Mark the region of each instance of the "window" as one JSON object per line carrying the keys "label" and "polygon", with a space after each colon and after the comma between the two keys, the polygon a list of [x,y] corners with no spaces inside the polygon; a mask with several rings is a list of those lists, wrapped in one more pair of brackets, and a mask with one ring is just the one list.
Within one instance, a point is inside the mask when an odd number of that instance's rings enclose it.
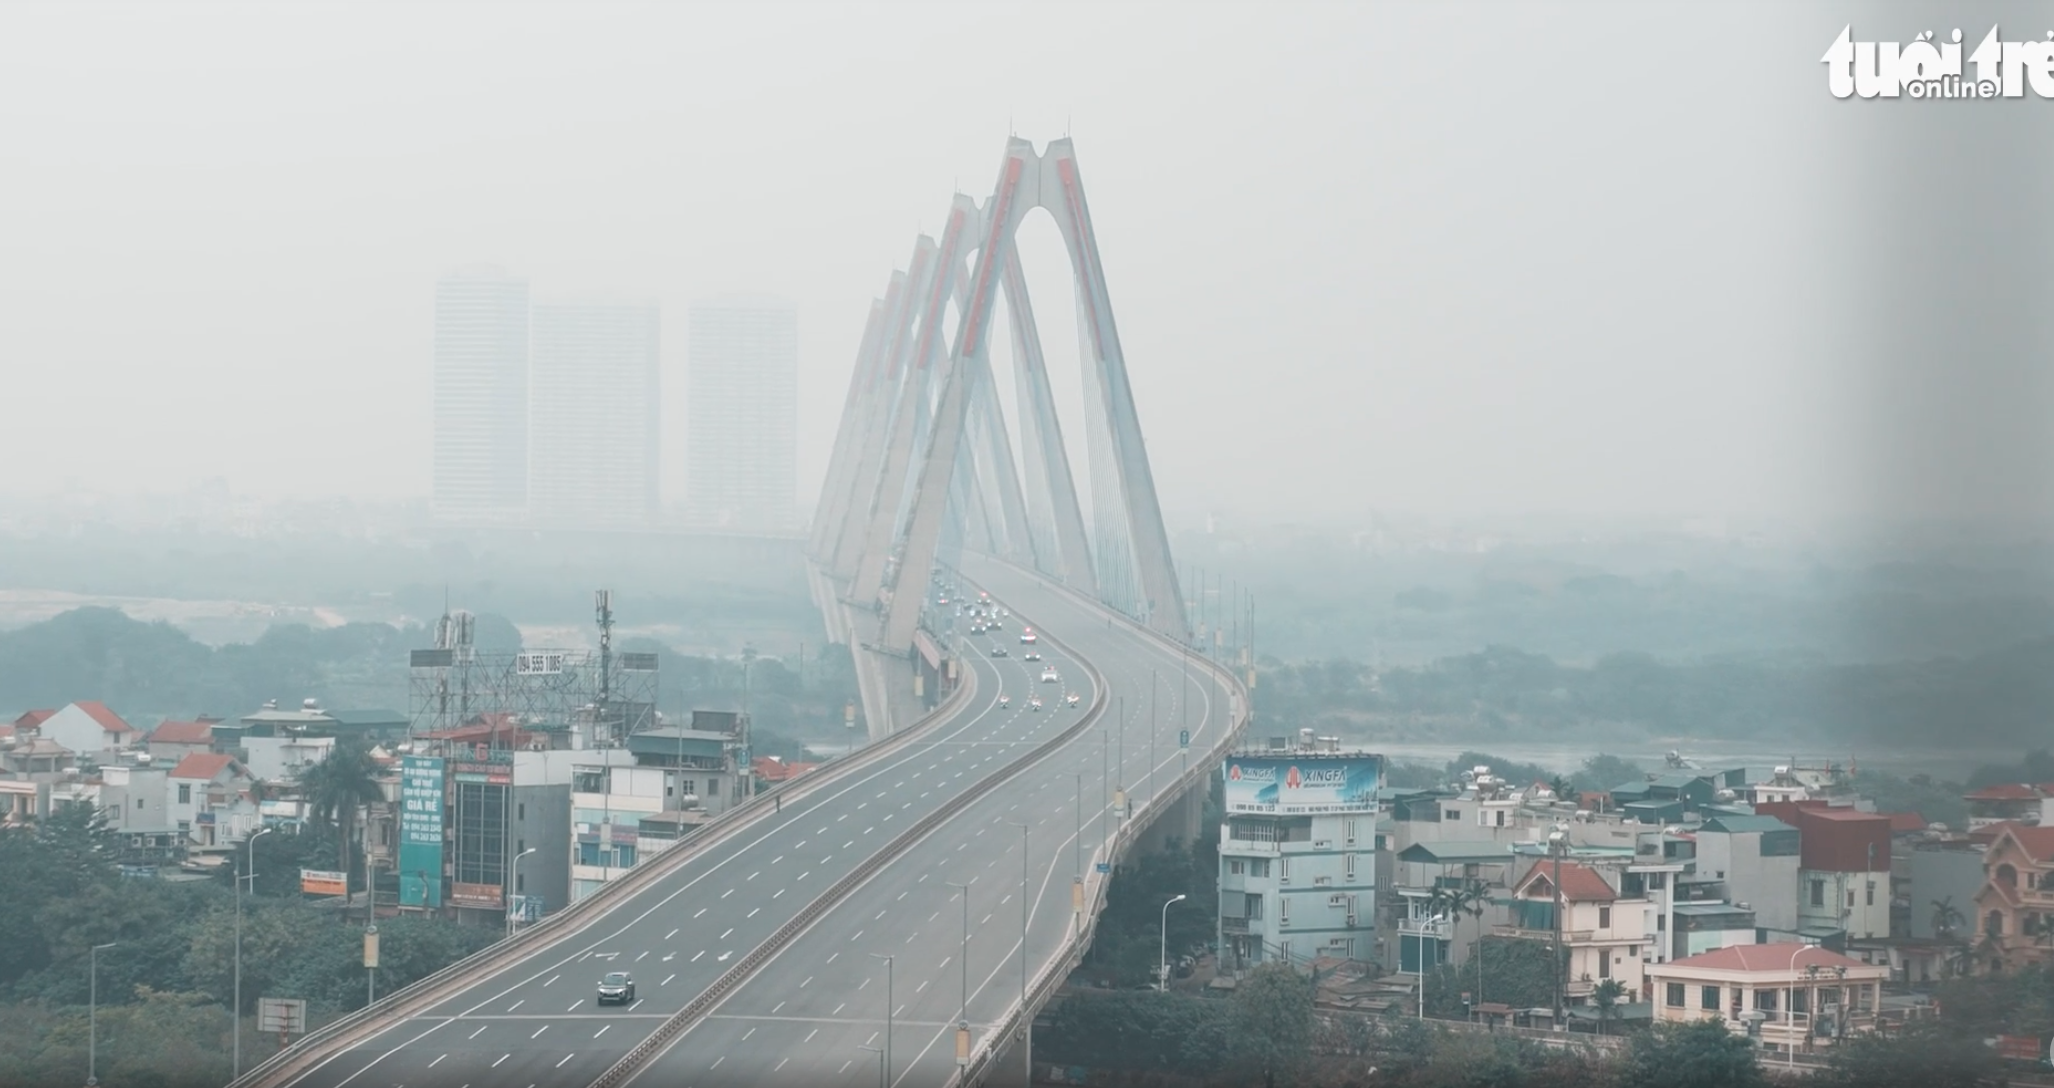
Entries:
{"label": "window", "polygon": [[1871,880],[1866,883],[1866,906],[1873,907],[1875,902],[1876,882]]}
{"label": "window", "polygon": [[1603,979],[1608,979],[1612,977],[1611,968],[1612,962],[1610,949],[1600,949],[1598,959],[1598,978]]}
{"label": "window", "polygon": [[1280,883],[1289,883],[1289,866],[1287,857],[1281,857],[1277,859],[1277,867],[1278,879]]}
{"label": "window", "polygon": [[1228,864],[1228,869],[1229,875],[1240,876],[1245,874],[1246,865],[1241,859],[1231,859]]}
{"label": "window", "polygon": [[1846,890],[1846,898],[1847,906],[1851,908],[1855,905],[1855,894],[1852,888]]}
{"label": "window", "polygon": [[1356,855],[1352,853],[1344,854],[1344,879],[1352,884],[1356,878]]}
{"label": "window", "polygon": [[1444,820],[1449,821],[1460,820],[1460,812],[1456,809],[1445,809],[1443,816]]}
{"label": "window", "polygon": [[139,811],[144,808],[144,801],[141,797],[136,800],[136,807]]}
{"label": "window", "polygon": [[1260,921],[1264,919],[1264,905],[1265,899],[1263,895],[1250,893],[1246,895],[1244,902],[1244,916],[1251,921]]}
{"label": "window", "polygon": [[1357,838],[1357,827],[1358,821],[1354,819],[1346,819],[1344,823],[1345,845],[1355,845]]}
{"label": "window", "polygon": [[1685,992],[1686,988],[1684,983],[1672,982],[1666,985],[1666,1006],[1672,1008],[1684,1008],[1686,1000]]}
{"label": "window", "polygon": [[1646,874],[1646,887],[1653,890],[1662,890],[1665,886],[1666,873],[1657,872]]}
{"label": "window", "polygon": [[516,854],[517,856],[526,854],[525,839],[517,839]]}
{"label": "window", "polygon": [[188,784],[180,784],[178,788],[178,803],[182,805],[191,804],[191,786]]}
{"label": "window", "polygon": [[1703,1010],[1716,1011],[1720,1010],[1720,986],[1702,986],[1701,991],[1701,1003],[1699,1007]]}
{"label": "window", "polygon": [[1667,915],[1659,913],[1656,916],[1658,933],[1666,930]]}
{"label": "window", "polygon": [[1495,815],[1495,826],[1501,828],[1505,826],[1505,814],[1503,810],[1496,810]]}
{"label": "window", "polygon": [[1268,859],[1256,859],[1250,862],[1250,875],[1259,878],[1267,879],[1270,875]]}
{"label": "window", "polygon": [[1345,907],[1347,904],[1348,897],[1344,894],[1334,894],[1329,896],[1329,907]]}
{"label": "window", "polygon": [[1599,906],[1599,915],[1598,928],[1602,930],[1609,930],[1612,925],[1612,908],[1608,906]]}
{"label": "window", "polygon": [[1825,882],[1823,879],[1815,878],[1810,881],[1810,905],[1814,907],[1824,907]]}
{"label": "window", "polygon": [[1279,923],[1284,924],[1289,924],[1289,912],[1288,905],[1290,901],[1287,896],[1279,895]]}
{"label": "window", "polygon": [[525,803],[519,803],[517,806],[517,820],[521,821],[525,821]]}

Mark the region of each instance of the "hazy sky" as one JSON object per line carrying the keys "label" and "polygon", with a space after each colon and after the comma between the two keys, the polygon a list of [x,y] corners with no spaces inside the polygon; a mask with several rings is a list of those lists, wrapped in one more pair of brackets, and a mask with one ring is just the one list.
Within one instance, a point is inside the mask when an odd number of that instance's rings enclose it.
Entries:
{"label": "hazy sky", "polygon": [[[422,496],[428,488],[433,281],[458,265],[498,261],[530,277],[537,295],[607,292],[659,298],[665,307],[666,493],[681,489],[685,309],[694,298],[737,290],[781,293],[801,307],[801,495],[816,492],[867,306],[921,229],[938,233],[952,188],[988,195],[1006,136],[1075,136],[1126,354],[1166,507],[1272,514],[1325,510],[2044,514],[2051,508],[2046,264],[2049,101],[1930,103],[1832,100],[1819,58],[1843,25],[1885,42],[1960,25],[1973,44],[2008,9],[2007,37],[2040,38],[2047,9],[1976,4],[999,5],[946,4],[8,5],[0,8],[0,493],[181,488],[219,474],[245,492]],[[1022,241],[1047,343],[1066,373],[1075,367],[1066,271],[1050,221],[1037,216]]]}

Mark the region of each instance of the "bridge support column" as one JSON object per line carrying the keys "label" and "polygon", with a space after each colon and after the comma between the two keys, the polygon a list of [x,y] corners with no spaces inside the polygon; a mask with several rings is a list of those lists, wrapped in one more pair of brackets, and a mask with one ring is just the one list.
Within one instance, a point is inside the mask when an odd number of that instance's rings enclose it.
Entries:
{"label": "bridge support column", "polygon": [[1169,847],[1174,839],[1186,850],[1198,836],[1206,833],[1203,823],[1207,779],[1195,783],[1176,799],[1165,804],[1136,839],[1129,855],[1130,861],[1150,852],[1159,852]]}

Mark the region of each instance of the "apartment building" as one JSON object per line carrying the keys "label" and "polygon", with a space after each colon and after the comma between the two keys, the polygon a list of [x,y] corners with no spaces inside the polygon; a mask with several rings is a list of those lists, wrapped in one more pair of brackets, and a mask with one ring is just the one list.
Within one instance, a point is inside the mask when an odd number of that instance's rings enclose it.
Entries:
{"label": "apartment building", "polygon": [[1316,957],[1371,960],[1375,956],[1376,829],[1383,761],[1376,754],[1340,752],[1336,742],[1304,738],[1299,749],[1231,755],[1222,765],[1227,805],[1219,851],[1220,943],[1223,965],[1237,970],[1272,961],[1305,963]]}
{"label": "apartment building", "polygon": [[1560,907],[1559,938],[1570,954],[1564,993],[1571,1004],[1584,1004],[1602,980],[1616,979],[1636,998],[1645,991],[1645,967],[1655,959],[1654,946],[1659,939],[1648,925],[1650,903],[1644,898],[1627,898],[1596,869],[1580,861],[1551,859],[1533,865],[1512,890],[1513,923],[1497,927],[1498,936],[1552,942],[1558,938],[1557,903]]}

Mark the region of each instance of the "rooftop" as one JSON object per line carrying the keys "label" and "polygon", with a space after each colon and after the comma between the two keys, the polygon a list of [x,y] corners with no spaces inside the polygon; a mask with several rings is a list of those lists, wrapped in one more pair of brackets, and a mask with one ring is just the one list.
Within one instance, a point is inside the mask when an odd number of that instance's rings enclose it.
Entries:
{"label": "rooftop", "polygon": [[97,701],[82,701],[72,704],[100,724],[106,732],[118,734],[135,733],[137,730],[102,703]]}
{"label": "rooftop", "polygon": [[[1753,973],[1773,973],[1785,975],[1811,967],[1844,969],[1887,973],[1888,968],[1874,966],[1816,945],[1785,942],[1771,944],[1735,945],[1671,961],[1667,966]],[[1650,965],[1650,971],[1659,972],[1662,967]]]}
{"label": "rooftop", "polygon": [[241,770],[236,760],[231,755],[211,753],[195,753],[184,756],[171,772],[170,777],[186,779],[212,780],[224,770],[232,767]]}
{"label": "rooftop", "polygon": [[[1559,866],[1562,896],[1569,902],[1612,902],[1619,898],[1618,893],[1604,878],[1592,869],[1573,861],[1564,861]],[[1546,884],[1552,896],[1554,864],[1535,865],[1521,884],[1519,894],[1523,895],[1536,884]]]}
{"label": "rooftop", "polygon": [[148,741],[169,744],[206,744],[211,742],[213,722],[205,721],[174,721],[168,720],[161,723],[149,734]]}

